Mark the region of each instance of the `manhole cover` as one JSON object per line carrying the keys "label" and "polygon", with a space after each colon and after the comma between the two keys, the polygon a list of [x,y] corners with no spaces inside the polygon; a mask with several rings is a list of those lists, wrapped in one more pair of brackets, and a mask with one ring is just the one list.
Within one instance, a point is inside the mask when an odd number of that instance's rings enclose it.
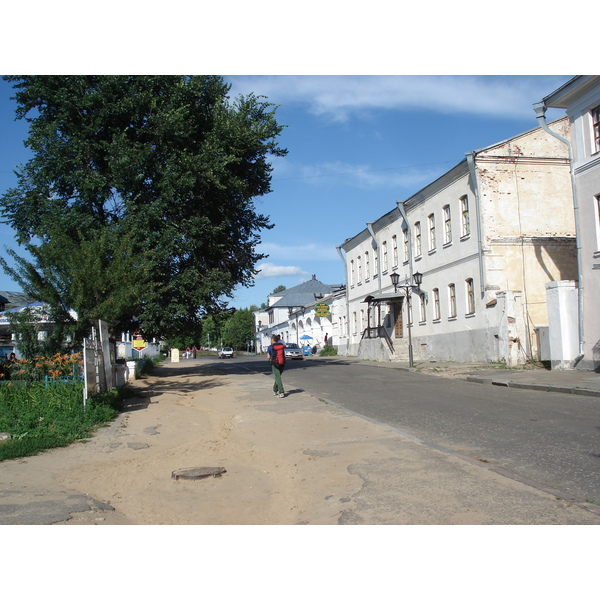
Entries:
{"label": "manhole cover", "polygon": [[192,479],[190,480],[200,479],[211,476],[216,477],[227,471],[221,467],[197,467],[195,468],[179,469],[172,472],[171,477],[176,480],[181,479]]}

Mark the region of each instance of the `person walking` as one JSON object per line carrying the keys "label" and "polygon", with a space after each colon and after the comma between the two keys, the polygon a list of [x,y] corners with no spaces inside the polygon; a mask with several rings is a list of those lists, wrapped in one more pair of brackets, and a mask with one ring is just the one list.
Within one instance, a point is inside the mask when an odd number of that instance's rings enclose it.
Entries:
{"label": "person walking", "polygon": [[268,360],[270,361],[274,378],[273,391],[275,396],[282,398],[285,397],[285,393],[282,381],[282,374],[285,367],[286,360],[285,355],[285,345],[279,340],[281,339],[279,335],[271,335],[271,344],[267,350]]}

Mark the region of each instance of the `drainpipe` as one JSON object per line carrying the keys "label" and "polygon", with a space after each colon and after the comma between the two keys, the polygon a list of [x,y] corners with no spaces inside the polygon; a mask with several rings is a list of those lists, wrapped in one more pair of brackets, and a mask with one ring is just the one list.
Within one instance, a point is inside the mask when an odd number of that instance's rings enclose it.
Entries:
{"label": "drainpipe", "polygon": [[565,144],[568,150],[574,210],[574,216],[576,232],[577,263],[578,273],[578,321],[579,343],[579,355],[574,359],[573,368],[580,362],[584,355],[583,350],[583,287],[581,257],[581,241],[579,223],[579,209],[573,169],[573,158],[572,145],[568,139],[551,130],[547,124],[545,115],[547,108],[544,102],[540,102],[533,105],[533,109],[536,114],[536,119],[543,130]]}
{"label": "drainpipe", "polygon": [[374,224],[370,223],[366,223],[367,228],[373,240],[377,255],[378,277],[378,289],[380,294],[382,291],[381,280],[382,278],[380,272],[379,272],[381,264],[380,259],[380,247],[377,240],[375,233],[372,226]]}
{"label": "drainpipe", "polygon": [[407,214],[404,205],[404,201],[397,201],[397,207],[406,225],[407,237],[408,241],[409,276],[408,283],[412,284],[413,269],[412,250],[412,245],[411,230],[409,222],[407,218]]}
{"label": "drainpipe", "polygon": [[475,207],[477,226],[477,239],[478,247],[479,267],[480,289],[481,297],[484,298],[487,284],[484,266],[481,218],[479,188],[477,180],[475,165],[476,152],[468,152],[466,155],[467,163],[469,171],[469,185],[475,199]]}
{"label": "drainpipe", "polygon": [[347,262],[345,254],[342,253],[341,246],[336,246],[337,252],[344,264],[344,269],[346,284],[346,330],[346,354],[350,353],[349,352],[350,344],[350,318],[349,295],[349,290],[347,270]]}

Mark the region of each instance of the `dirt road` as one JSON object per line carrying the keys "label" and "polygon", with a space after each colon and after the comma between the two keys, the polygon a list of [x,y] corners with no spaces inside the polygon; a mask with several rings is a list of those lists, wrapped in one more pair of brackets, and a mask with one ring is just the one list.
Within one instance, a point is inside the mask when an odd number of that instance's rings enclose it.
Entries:
{"label": "dirt road", "polygon": [[[138,396],[115,422],[99,430],[92,439],[26,459],[0,463],[0,524],[16,523],[99,524],[600,524],[600,516],[476,465],[402,436],[389,428],[345,412],[303,392],[291,391],[285,399],[273,397],[270,378],[257,373],[225,374],[207,362],[190,360],[162,366],[149,378],[132,382]],[[170,477],[174,470],[195,467],[222,467],[227,471],[220,477],[189,481]]]}

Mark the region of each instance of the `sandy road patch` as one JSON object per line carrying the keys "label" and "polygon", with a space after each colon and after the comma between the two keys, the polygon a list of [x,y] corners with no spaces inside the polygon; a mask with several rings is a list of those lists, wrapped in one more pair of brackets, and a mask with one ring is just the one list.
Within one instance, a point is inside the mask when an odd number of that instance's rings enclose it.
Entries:
{"label": "sandy road patch", "polygon": [[[395,430],[354,415],[295,389],[284,399],[273,397],[270,378],[254,373],[235,374],[235,370],[223,370],[201,362],[193,366],[167,365],[156,370],[156,375],[133,383],[137,394],[125,412],[108,427],[101,428],[91,440],[22,460],[0,463],[0,482],[10,497],[0,498],[0,516],[13,509],[11,519],[25,521],[37,499],[50,500],[59,512],[45,522],[73,524],[176,524],[180,525],[241,524],[598,524],[600,517],[533,488],[411,439]],[[223,477],[193,481],[171,479],[174,470],[195,467],[224,467]]]}

